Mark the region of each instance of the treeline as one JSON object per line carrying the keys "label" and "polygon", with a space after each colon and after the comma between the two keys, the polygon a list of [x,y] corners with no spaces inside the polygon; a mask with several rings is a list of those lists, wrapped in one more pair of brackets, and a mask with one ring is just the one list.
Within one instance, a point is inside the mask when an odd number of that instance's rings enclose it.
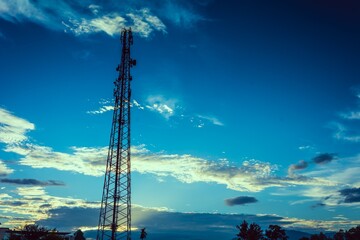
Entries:
{"label": "treeline", "polygon": [[[24,226],[20,228],[9,231],[10,235],[8,240],[64,240],[65,237],[61,234],[54,228],[55,229],[50,229],[34,224],[30,224]],[[74,240],[85,240],[84,234],[81,230],[77,230],[74,234]]]}
{"label": "treeline", "polygon": [[[241,224],[236,226],[237,230],[238,228],[237,240],[287,240],[288,236],[286,235],[286,231],[277,225],[269,225],[268,229],[264,232],[259,225],[255,223],[249,224],[245,221]],[[343,230],[341,229],[337,232],[331,237],[326,236],[325,234],[321,232],[318,234],[314,234],[309,237],[303,237],[298,240],[360,240],[360,225],[347,230]]]}

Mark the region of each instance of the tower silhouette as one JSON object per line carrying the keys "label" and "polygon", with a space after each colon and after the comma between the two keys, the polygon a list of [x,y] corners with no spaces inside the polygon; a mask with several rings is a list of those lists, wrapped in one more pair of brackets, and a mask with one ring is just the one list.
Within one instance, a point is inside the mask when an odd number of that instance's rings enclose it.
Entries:
{"label": "tower silhouette", "polygon": [[121,62],[116,69],[119,72],[118,77],[114,82],[114,100],[115,98],[112,123],[105,175],[97,236],[97,240],[131,240],[131,172],[130,149],[130,104],[131,92],[130,83],[132,79],[130,72],[130,68],[136,65],[136,60],[130,58],[130,47],[133,43],[133,38],[131,28],[127,29],[123,28],[121,32],[121,41],[122,45]]}

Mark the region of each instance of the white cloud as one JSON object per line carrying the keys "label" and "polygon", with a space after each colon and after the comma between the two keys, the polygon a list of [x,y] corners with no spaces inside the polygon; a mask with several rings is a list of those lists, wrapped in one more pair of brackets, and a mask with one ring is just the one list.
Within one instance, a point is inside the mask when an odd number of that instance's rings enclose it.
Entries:
{"label": "white cloud", "polygon": [[4,0],[0,2],[0,17],[5,19],[11,21],[15,20],[20,21],[27,18],[32,19],[36,21],[46,21],[46,17],[42,11],[34,6],[29,0]]}
{"label": "white cloud", "polygon": [[2,177],[12,173],[13,171],[12,169],[8,168],[6,164],[2,161],[0,159],[0,177]]}
{"label": "white cloud", "polygon": [[30,166],[34,168],[53,168],[64,171],[78,172],[85,175],[98,176],[102,176],[105,170],[105,164],[107,152],[107,148],[71,147],[72,153],[67,153],[54,151],[52,148],[28,143],[28,144],[13,146],[15,145],[7,146],[4,151],[13,152],[23,156],[19,161],[22,165]]}
{"label": "white cloud", "polygon": [[165,118],[168,119],[175,114],[175,111],[177,100],[173,99],[167,99],[160,95],[156,95],[152,96],[149,96],[147,99],[147,103],[146,108],[152,111],[158,112],[160,114]]}
{"label": "white cloud", "polygon": [[35,2],[27,0],[2,0],[0,3],[0,17],[9,21],[15,22],[30,21],[38,23],[50,28],[59,30],[64,28],[78,36],[86,34],[91,34],[103,32],[111,36],[120,34],[122,28],[127,27],[132,27],[133,32],[137,33],[142,37],[148,37],[154,31],[166,32],[166,27],[162,21],[147,8],[143,8],[140,10],[135,10],[131,5],[127,6],[123,5],[115,7],[110,4],[104,3],[100,5],[81,3],[76,4],[71,2],[61,1],[52,2],[41,0]]}
{"label": "white cloud", "polygon": [[36,222],[37,221],[47,219],[51,217],[51,210],[63,207],[71,208],[99,208],[99,203],[90,203],[80,199],[66,197],[58,197],[50,195],[46,192],[44,187],[35,186],[37,187],[19,187],[5,194],[0,194],[0,212],[7,214],[7,220],[1,224],[4,226],[13,227]]}
{"label": "white cloud", "polygon": [[201,115],[197,115],[198,118],[207,120],[208,121],[214,125],[220,126],[224,126],[224,125],[218,118],[211,116]]}
{"label": "white cloud", "polygon": [[144,110],[144,107],[139,103],[135,100],[133,100],[133,102],[134,106],[141,110]]}
{"label": "white cloud", "polygon": [[32,123],[24,119],[15,116],[10,112],[5,109],[1,108],[0,109],[0,142],[2,142],[8,144],[13,144],[21,142],[28,139],[27,138],[26,133],[30,130],[34,130],[36,126]]}
{"label": "white cloud", "polygon": [[[196,157],[186,154],[167,154],[162,152],[156,153],[151,152],[143,146],[132,147],[132,170],[138,172],[152,174],[158,177],[170,176],[181,182],[188,183],[201,182],[222,184],[228,188],[238,191],[242,191],[257,192],[269,187],[281,187],[294,185],[325,186],[333,186],[335,183],[330,180],[314,177],[292,176],[283,178],[274,176],[277,166],[269,163],[253,160],[245,161],[239,166],[232,165],[227,161],[222,160],[216,161],[212,161]],[[64,171],[70,171],[92,176],[101,176],[104,174],[107,151],[106,147],[99,148],[81,147],[71,147],[72,153],[57,152],[48,147],[31,144],[24,144],[15,146],[11,145],[6,147],[5,151],[17,153],[23,156],[19,161],[22,165],[30,166],[34,168],[53,168]]]}
{"label": "white cloud", "polygon": [[105,105],[101,107],[98,110],[88,111],[85,113],[92,114],[101,114],[109,111],[113,111],[114,110],[114,106],[110,105]]}

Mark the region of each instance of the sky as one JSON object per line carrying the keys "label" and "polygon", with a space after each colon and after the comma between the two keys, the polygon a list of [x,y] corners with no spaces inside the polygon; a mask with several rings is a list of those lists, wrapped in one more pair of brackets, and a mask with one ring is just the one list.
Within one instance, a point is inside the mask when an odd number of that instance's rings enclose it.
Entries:
{"label": "sky", "polygon": [[134,42],[131,53],[138,65],[132,69],[132,105],[131,114],[133,231],[146,226],[149,240],[186,235],[203,239],[206,233],[216,239],[231,239],[237,232],[235,226],[245,220],[258,223],[265,229],[270,224],[277,224],[287,229],[309,232],[335,231],[360,225],[360,67],[360,4],[356,1],[312,0],[299,1],[225,0],[123,0],[119,1],[29,0],[0,0],[0,226],[14,228],[31,222],[65,231],[97,229],[112,115],[114,80],[117,76],[116,67],[120,62],[121,47],[118,35],[123,27],[132,27]]}

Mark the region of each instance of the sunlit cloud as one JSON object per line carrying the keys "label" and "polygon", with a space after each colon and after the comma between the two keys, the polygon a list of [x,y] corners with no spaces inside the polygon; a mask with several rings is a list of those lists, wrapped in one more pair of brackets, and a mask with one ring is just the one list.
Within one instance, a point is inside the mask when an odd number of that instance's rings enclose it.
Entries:
{"label": "sunlit cloud", "polygon": [[0,142],[8,144],[13,144],[21,142],[27,139],[26,133],[31,130],[35,130],[35,125],[32,123],[24,119],[18,117],[14,115],[10,112],[3,108],[0,108]]}
{"label": "sunlit cloud", "polygon": [[114,106],[110,105],[105,105],[101,107],[98,110],[88,111],[86,113],[95,115],[97,114],[101,114],[109,111],[113,111],[114,110]]}
{"label": "sunlit cloud", "polygon": [[12,227],[36,222],[37,221],[50,218],[51,216],[50,210],[63,207],[72,208],[99,208],[99,203],[92,203],[79,199],[67,197],[56,197],[48,194],[44,188],[40,186],[34,186],[32,187],[18,187],[16,190],[0,195],[0,212],[4,213],[8,216],[6,220],[2,225],[5,226]]}
{"label": "sunlit cloud", "polygon": [[[265,229],[271,224],[276,224],[288,229],[300,230],[308,232],[329,231],[337,231],[341,228],[346,229],[360,224],[360,221],[354,221],[342,218],[331,220],[310,220],[298,218],[290,218],[272,214],[259,214],[255,215],[249,214],[230,214],[208,213],[188,213],[171,211],[165,208],[150,208],[137,205],[133,205],[132,210],[132,223],[135,229],[145,227],[151,230],[152,238],[159,234],[170,236],[175,235],[184,239],[197,236],[201,238],[204,232],[210,231],[216,237],[211,239],[222,239],[228,235],[230,239],[236,234],[235,224],[239,224],[243,221],[251,222],[255,222]],[[86,229],[96,229],[98,221],[98,209],[91,207],[75,207],[61,206],[61,207],[50,209],[48,217],[36,222],[42,225],[51,226],[55,227],[60,225],[66,228],[64,230],[74,229],[74,226],[80,226],[80,223]],[[88,216],[85,220],[77,216]]]}
{"label": "sunlit cloud", "polygon": [[0,177],[2,177],[7,176],[7,175],[12,173],[14,171],[8,167],[4,162],[0,160]]}
{"label": "sunlit cloud", "polygon": [[150,110],[158,113],[164,117],[164,118],[168,119],[175,114],[175,110],[177,101],[176,99],[168,99],[160,95],[152,95],[154,96],[149,96],[147,99],[147,103],[145,107]]}

